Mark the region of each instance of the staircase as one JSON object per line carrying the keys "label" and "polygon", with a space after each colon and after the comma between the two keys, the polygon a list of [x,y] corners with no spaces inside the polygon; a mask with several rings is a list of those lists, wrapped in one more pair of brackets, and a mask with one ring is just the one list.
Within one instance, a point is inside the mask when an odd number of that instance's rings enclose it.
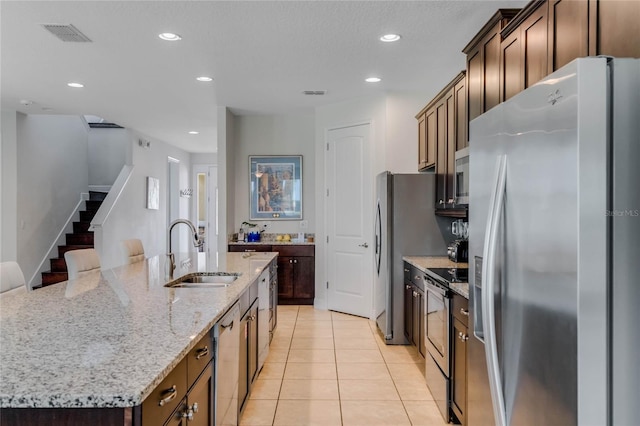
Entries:
{"label": "staircase", "polygon": [[73,250],[90,248],[94,248],[94,233],[89,231],[90,223],[103,201],[108,193],[89,191],[90,197],[85,202],[85,210],[80,212],[80,217],[78,222],[73,222],[73,233],[66,233],[66,245],[58,246],[58,257],[50,260],[51,271],[42,272],[42,282],[41,287],[43,287],[68,280],[67,266],[64,257],[65,252]]}

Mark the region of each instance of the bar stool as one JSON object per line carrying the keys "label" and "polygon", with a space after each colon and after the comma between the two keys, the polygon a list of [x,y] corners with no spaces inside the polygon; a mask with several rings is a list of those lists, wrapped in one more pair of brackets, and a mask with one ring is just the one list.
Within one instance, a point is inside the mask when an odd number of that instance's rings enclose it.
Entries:
{"label": "bar stool", "polygon": [[130,264],[138,262],[144,260],[145,258],[144,250],[143,245],[140,239],[129,239],[122,241],[122,249],[123,251],[125,264]]}
{"label": "bar stool", "polygon": [[67,266],[68,276],[68,280],[73,280],[94,271],[99,271],[101,266],[99,256],[96,250],[92,248],[88,249],[84,249],[68,251],[64,255]]}
{"label": "bar stool", "polygon": [[9,261],[0,263],[0,294],[4,295],[21,293],[25,293],[30,289],[27,284],[23,273],[17,262],[13,261]]}

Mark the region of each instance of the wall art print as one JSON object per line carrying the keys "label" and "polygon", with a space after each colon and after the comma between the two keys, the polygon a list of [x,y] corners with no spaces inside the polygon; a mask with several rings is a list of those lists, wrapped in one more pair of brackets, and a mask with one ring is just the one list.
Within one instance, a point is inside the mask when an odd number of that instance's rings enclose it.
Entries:
{"label": "wall art print", "polygon": [[250,220],[302,220],[302,155],[294,156],[249,156],[250,186]]}

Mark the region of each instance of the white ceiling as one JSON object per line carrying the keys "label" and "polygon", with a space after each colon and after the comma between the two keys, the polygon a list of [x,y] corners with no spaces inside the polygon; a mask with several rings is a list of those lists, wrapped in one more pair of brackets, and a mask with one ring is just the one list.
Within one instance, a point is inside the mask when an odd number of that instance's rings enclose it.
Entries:
{"label": "white ceiling", "polygon": [[[420,91],[446,84],[465,64],[461,50],[499,7],[523,7],[526,1],[174,1],[0,1],[1,26],[1,108],[27,113],[92,114],[180,147],[190,152],[216,152],[216,106],[223,105],[240,115],[263,114],[311,113],[313,108],[351,98],[389,91]],[[64,43],[40,26],[53,23],[73,25],[91,39],[91,43]],[[168,30],[184,37],[180,42],[163,42],[157,35]],[[377,38],[390,32],[402,34],[402,39],[395,43],[382,43]],[[328,90],[325,96],[303,96],[302,90]],[[205,84],[194,79],[201,75],[213,76],[214,82]],[[71,89],[65,84],[71,81],[83,82],[84,89]],[[364,83],[364,77],[381,76],[382,83]],[[32,101],[32,105],[22,106],[21,100]],[[186,134],[191,130],[200,131],[197,136]]]}

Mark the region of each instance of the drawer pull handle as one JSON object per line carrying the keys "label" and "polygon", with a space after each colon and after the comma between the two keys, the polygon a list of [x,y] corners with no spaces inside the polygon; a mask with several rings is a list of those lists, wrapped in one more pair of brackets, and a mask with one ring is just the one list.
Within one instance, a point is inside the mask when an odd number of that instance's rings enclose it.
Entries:
{"label": "drawer pull handle", "polygon": [[177,392],[176,385],[174,385],[169,389],[165,390],[162,394],[163,398],[160,399],[159,404],[161,407],[165,405],[177,397]]}
{"label": "drawer pull handle", "polygon": [[198,350],[196,356],[196,360],[198,360],[209,355],[209,351],[207,346],[206,346],[203,348]]}
{"label": "drawer pull handle", "polygon": [[410,272],[410,270],[405,268],[404,267],[404,272]]}
{"label": "drawer pull handle", "polygon": [[467,335],[462,333],[463,332],[459,332],[459,334],[458,334],[461,341],[464,342],[468,340],[468,336]]}
{"label": "drawer pull handle", "polygon": [[460,313],[465,316],[469,316],[469,311],[464,309],[465,308],[460,308]]}
{"label": "drawer pull handle", "polygon": [[246,249],[243,251],[248,252],[256,252],[256,250],[254,249]]}
{"label": "drawer pull handle", "polygon": [[230,323],[226,325],[222,324],[220,324],[220,325],[222,329],[227,329],[228,327],[231,331],[234,325],[234,321],[231,321]]}

